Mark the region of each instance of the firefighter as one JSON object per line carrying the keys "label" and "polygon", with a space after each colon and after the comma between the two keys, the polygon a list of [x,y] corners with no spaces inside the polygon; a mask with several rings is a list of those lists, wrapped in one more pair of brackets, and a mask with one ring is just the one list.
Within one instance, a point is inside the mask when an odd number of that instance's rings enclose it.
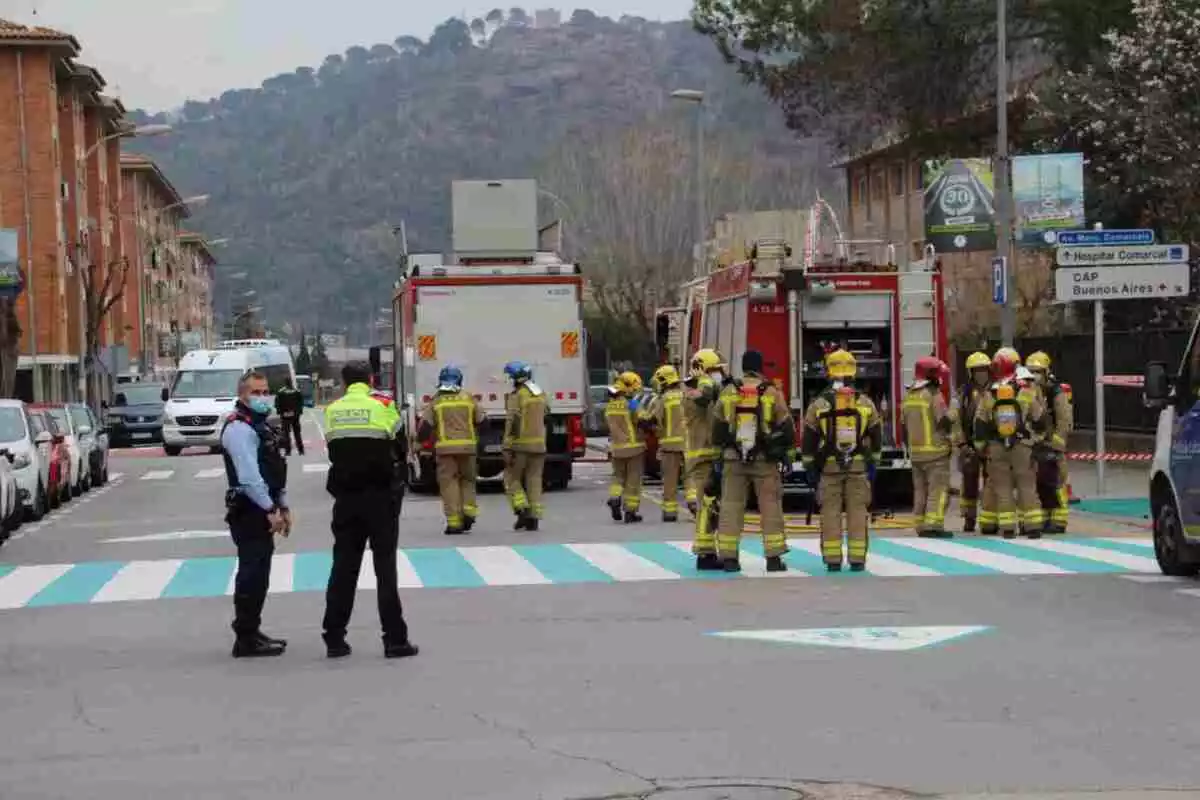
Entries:
{"label": "firefighter", "polygon": [[515,516],[514,530],[536,531],[544,514],[544,506],[542,502],[544,465],[546,456],[546,421],[550,411],[544,390],[533,382],[533,374],[529,365],[521,361],[513,361],[505,365],[504,373],[512,382],[513,388],[505,397],[506,417],[502,446],[505,457],[505,489]]}
{"label": "firefighter", "polygon": [[471,529],[478,515],[476,496],[478,428],[485,418],[482,410],[471,395],[463,391],[463,373],[457,366],[447,365],[440,371],[435,395],[422,411],[418,432],[419,439],[434,441],[436,475],[446,520],[445,535],[461,535]]}
{"label": "firefighter", "polygon": [[958,447],[962,486],[959,504],[963,519],[963,532],[974,532],[978,518],[985,533],[996,534],[995,508],[979,509],[981,479],[985,471],[984,454],[975,450],[973,427],[976,411],[981,398],[991,383],[991,360],[985,353],[976,352],[967,357],[966,364],[969,380],[960,389],[957,401],[958,417],[955,429],[955,443]]}
{"label": "firefighter", "polygon": [[643,478],[645,446],[643,431],[643,413],[639,402],[643,386],[641,377],[634,372],[628,371],[619,375],[610,390],[610,398],[604,411],[609,430],[609,451],[613,469],[613,476],[610,486],[608,504],[614,521],[631,523],[643,521],[639,512]]}
{"label": "firefighter", "polygon": [[720,483],[716,476],[716,467],[720,454],[720,448],[714,446],[712,435],[716,402],[725,380],[725,365],[720,355],[713,349],[705,348],[696,352],[691,362],[689,378],[684,382],[683,408],[685,420],[687,449],[685,454],[686,472],[686,499],[689,509],[695,516],[693,552],[697,556],[696,569],[704,571],[724,569],[716,550],[714,514]]}
{"label": "firefighter", "polygon": [[[1011,348],[1000,348],[992,358],[992,374],[994,381],[981,399],[976,412],[973,437],[977,451],[986,451],[988,477],[984,489],[984,509],[996,508],[996,526],[1006,539],[1015,538],[1018,528],[1021,534],[1032,539],[1041,538],[1044,516],[1037,494],[1032,463],[1033,448],[1045,422],[1045,406],[1041,391],[1032,380],[1023,380],[1019,354]],[[1014,488],[1017,502],[1014,507]]]}
{"label": "firefighter", "polygon": [[745,522],[745,511],[749,492],[752,486],[758,502],[766,567],[768,572],[784,572],[787,568],[781,557],[788,551],[782,505],[782,484],[779,465],[785,458],[794,436],[794,427],[786,402],[778,388],[763,376],[763,358],[761,353],[749,349],[742,356],[742,378],[732,382],[721,391],[713,439],[724,449],[720,500],[721,512],[718,531],[718,549],[725,572],[740,572],[739,548]]}
{"label": "firefighter", "polygon": [[918,536],[926,538],[950,538],[953,534],[945,531],[945,514],[949,493],[951,441],[956,424],[956,413],[945,403],[941,388],[949,379],[948,365],[934,357],[923,357],[916,361],[914,373],[916,379],[908,391],[902,406],[902,428],[912,464],[914,499],[914,511]]}
{"label": "firefighter", "polygon": [[658,453],[662,475],[662,521],[675,522],[678,517],[678,489],[684,461],[685,447],[685,435],[684,416],[682,407],[683,393],[679,374],[674,366],[667,364],[658,368],[652,378],[658,390],[646,410],[646,414],[658,432]]}
{"label": "firefighter", "polygon": [[810,486],[819,488],[822,557],[829,572],[840,572],[843,561],[842,532],[842,514],[845,509],[848,559],[852,571],[865,571],[869,543],[868,532],[869,507],[875,470],[882,450],[883,432],[879,415],[871,398],[851,385],[857,371],[855,357],[843,348],[827,354],[825,365],[831,385],[815,398],[806,410],[801,450],[801,457]]}
{"label": "firefighter", "polygon": [[1066,443],[1073,426],[1073,413],[1070,384],[1061,383],[1051,371],[1051,359],[1046,353],[1038,351],[1026,358],[1026,367],[1034,376],[1045,397],[1047,417],[1047,433],[1035,451],[1038,494],[1043,512],[1047,515],[1044,528],[1046,533],[1061,534],[1066,532],[1069,512],[1069,491],[1067,486]]}

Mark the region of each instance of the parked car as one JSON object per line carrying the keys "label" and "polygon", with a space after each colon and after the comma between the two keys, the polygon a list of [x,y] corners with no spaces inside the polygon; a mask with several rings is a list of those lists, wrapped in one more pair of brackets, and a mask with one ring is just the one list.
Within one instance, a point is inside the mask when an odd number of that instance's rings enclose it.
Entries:
{"label": "parked car", "polygon": [[87,473],[87,487],[104,485],[108,479],[108,462],[109,438],[106,430],[100,427],[94,412],[87,405],[79,403],[70,403],[67,407],[80,442],[80,447],[83,452],[83,463]]}
{"label": "parked car", "polygon": [[51,448],[51,434],[33,422],[24,402],[14,399],[0,399],[0,448],[11,454],[11,470],[17,486],[19,504],[25,516],[34,521],[41,519],[48,509],[48,494],[50,463],[45,454]]}
{"label": "parked car", "polygon": [[65,404],[42,404],[48,415],[54,422],[65,443],[70,455],[68,486],[71,496],[77,496],[91,488],[90,475],[85,467],[86,461],[85,451],[75,424]]}
{"label": "parked car", "polygon": [[32,429],[36,431],[35,438],[43,458],[48,465],[46,486],[46,510],[57,508],[72,497],[70,477],[71,457],[70,449],[66,442],[66,436],[47,408],[31,407],[28,414]]}
{"label": "parked car", "polygon": [[111,404],[104,404],[109,447],[125,447],[162,441],[164,409],[168,392],[165,384],[153,383],[120,384],[119,390],[114,393]]}

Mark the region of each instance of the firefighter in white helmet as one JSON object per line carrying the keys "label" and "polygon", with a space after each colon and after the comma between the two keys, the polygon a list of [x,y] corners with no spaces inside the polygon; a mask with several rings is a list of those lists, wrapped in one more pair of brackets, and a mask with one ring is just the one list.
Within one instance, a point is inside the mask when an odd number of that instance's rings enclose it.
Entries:
{"label": "firefighter in white helmet", "polygon": [[882,448],[882,427],[876,407],[870,398],[851,384],[857,373],[856,359],[849,351],[838,349],[829,353],[824,361],[831,384],[812,401],[805,413],[801,455],[809,485],[818,491],[820,505],[821,551],[826,568],[832,572],[840,571],[843,563],[842,515],[845,510],[848,558],[852,572],[865,570],[868,547],[868,510],[871,499],[871,484]]}
{"label": "firefighter in white helmet", "polygon": [[945,514],[949,496],[950,466],[953,433],[956,422],[956,411],[947,405],[942,393],[942,387],[949,379],[949,367],[938,358],[930,356],[918,359],[914,367],[915,380],[904,398],[902,409],[902,430],[912,464],[915,524],[918,536],[930,538],[948,538],[953,535],[945,531]]}

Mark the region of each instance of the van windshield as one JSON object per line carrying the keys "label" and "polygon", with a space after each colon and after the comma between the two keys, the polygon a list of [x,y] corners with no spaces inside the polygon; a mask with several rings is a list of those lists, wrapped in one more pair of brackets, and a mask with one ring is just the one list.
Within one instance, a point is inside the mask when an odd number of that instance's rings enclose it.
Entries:
{"label": "van windshield", "polygon": [[162,384],[148,384],[136,383],[123,385],[117,392],[124,395],[126,405],[161,404]]}
{"label": "van windshield", "polygon": [[237,396],[238,381],[242,374],[242,370],[185,370],[177,373],[171,391],[171,398],[231,398]]}

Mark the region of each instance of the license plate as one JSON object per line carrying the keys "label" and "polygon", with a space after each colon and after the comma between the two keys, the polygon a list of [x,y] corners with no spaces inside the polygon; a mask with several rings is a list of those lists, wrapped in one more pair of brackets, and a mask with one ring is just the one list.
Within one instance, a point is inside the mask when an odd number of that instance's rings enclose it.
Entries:
{"label": "license plate", "polygon": [[141,440],[143,439],[148,440],[152,438],[152,433],[133,433],[130,438],[137,440]]}
{"label": "license plate", "polygon": [[484,451],[486,453],[501,453],[503,449],[502,445],[489,445],[485,446]]}

